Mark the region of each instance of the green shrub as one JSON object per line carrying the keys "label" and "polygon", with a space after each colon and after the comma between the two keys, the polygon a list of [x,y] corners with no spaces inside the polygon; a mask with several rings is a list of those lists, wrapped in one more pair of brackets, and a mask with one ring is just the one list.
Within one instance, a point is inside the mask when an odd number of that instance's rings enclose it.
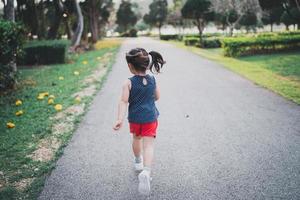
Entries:
{"label": "green shrub", "polygon": [[160,38],[162,40],[182,40],[182,36],[181,36],[177,34],[174,34],[170,35],[161,35]]}
{"label": "green shrub", "polygon": [[136,29],[133,28],[129,30],[129,37],[137,37],[137,31],[138,33],[137,29]]}
{"label": "green shrub", "polygon": [[24,45],[24,50],[25,56],[20,60],[19,64],[29,65],[38,64],[50,64],[65,63],[66,59],[67,51],[70,42],[66,40],[43,40],[41,41],[32,41]]}
{"label": "green shrub", "polygon": [[215,37],[213,38],[204,38],[203,41],[201,48],[220,48],[221,46],[221,42],[220,38]]}
{"label": "green shrub", "polygon": [[264,53],[270,53],[287,50],[300,49],[300,35],[273,35],[275,36],[257,37],[244,37],[230,38],[226,38],[222,40],[222,48],[223,46],[225,56],[229,56],[234,57],[244,55],[250,55]]}
{"label": "green shrub", "polygon": [[184,42],[186,46],[194,46],[199,45],[199,38],[195,37],[186,37],[188,38],[184,38]]}
{"label": "green shrub", "polygon": [[25,37],[23,36],[25,35],[24,28],[19,24],[7,21],[4,21],[0,20],[0,91],[2,91],[8,88],[12,88],[14,85],[16,81],[16,66],[15,64],[16,60],[16,56],[20,55],[22,52],[22,46],[24,42]]}

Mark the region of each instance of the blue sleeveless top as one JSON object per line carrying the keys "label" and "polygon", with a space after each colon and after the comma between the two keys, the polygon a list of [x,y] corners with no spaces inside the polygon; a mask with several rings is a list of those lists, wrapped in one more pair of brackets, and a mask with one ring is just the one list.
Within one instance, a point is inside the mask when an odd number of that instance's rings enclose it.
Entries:
{"label": "blue sleeveless top", "polygon": [[[128,121],[132,123],[148,123],[156,121],[158,117],[159,113],[155,105],[155,96],[156,82],[154,77],[149,75],[144,76],[140,76],[136,75],[130,78],[129,78],[131,82],[131,88],[128,103],[129,101],[128,116]],[[147,83],[145,86],[143,83],[143,78],[147,79]]]}

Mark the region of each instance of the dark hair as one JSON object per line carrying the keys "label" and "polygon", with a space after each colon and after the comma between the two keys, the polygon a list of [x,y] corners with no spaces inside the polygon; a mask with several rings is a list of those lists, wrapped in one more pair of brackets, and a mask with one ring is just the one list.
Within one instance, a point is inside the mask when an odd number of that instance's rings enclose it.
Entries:
{"label": "dark hair", "polygon": [[[160,73],[160,71],[164,64],[166,63],[160,53],[154,51],[150,51],[149,54],[145,49],[141,48],[135,48],[126,53],[126,59],[128,63],[132,64],[135,70],[137,71],[144,72],[148,69],[153,73],[153,66],[157,73]],[[150,55],[152,59],[151,64],[150,62],[149,55]]]}

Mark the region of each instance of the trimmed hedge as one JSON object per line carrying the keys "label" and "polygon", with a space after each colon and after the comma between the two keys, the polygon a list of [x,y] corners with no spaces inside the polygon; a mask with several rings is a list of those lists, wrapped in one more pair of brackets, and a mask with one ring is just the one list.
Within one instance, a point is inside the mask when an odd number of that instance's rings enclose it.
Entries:
{"label": "trimmed hedge", "polygon": [[165,41],[172,40],[182,40],[182,36],[181,36],[177,34],[170,34],[168,35],[161,35],[160,38],[162,40],[167,40]]}
{"label": "trimmed hedge", "polygon": [[68,46],[69,48],[70,41],[66,40],[43,40],[39,41],[32,41],[26,44],[25,44],[24,48],[25,56],[20,60],[19,64],[27,65],[42,64],[52,64],[65,63],[66,59],[67,52]]}
{"label": "trimmed hedge", "polygon": [[221,39],[216,37],[212,38],[203,39],[203,43],[201,47],[204,48],[220,48],[222,44],[221,41]]}
{"label": "trimmed hedge", "polygon": [[199,45],[199,38],[195,37],[185,37],[184,40],[185,45],[188,46],[194,46]]}
{"label": "trimmed hedge", "polygon": [[202,48],[220,48],[221,46],[221,42],[220,38],[215,37],[213,38],[203,38],[203,42],[201,46],[200,43],[199,38],[195,37],[188,37],[184,39],[184,42],[186,46],[196,46]]}
{"label": "trimmed hedge", "polygon": [[15,61],[16,63],[16,57],[20,55],[22,52],[22,46],[24,42],[25,38],[25,33],[24,28],[22,25],[8,21],[4,21],[0,20],[0,91],[3,91],[14,86],[16,82],[17,74]]}
{"label": "trimmed hedge", "polygon": [[222,40],[222,48],[223,46],[225,56],[235,57],[237,56],[246,55],[250,55],[264,53],[271,53],[280,51],[289,50],[300,49],[300,35],[274,35],[276,36],[260,37],[246,37],[230,38],[226,38]]}

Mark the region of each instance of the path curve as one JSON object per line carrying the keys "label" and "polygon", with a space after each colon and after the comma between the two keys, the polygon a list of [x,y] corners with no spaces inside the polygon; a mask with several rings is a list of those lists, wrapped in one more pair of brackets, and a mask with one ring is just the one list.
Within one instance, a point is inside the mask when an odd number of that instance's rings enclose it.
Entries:
{"label": "path curve", "polygon": [[293,103],[255,84],[211,61],[202,58],[194,54],[165,43],[146,38],[126,39],[118,54],[117,60],[102,90],[98,93],[89,110],[57,164],[56,168],[46,182],[45,187],[38,199],[42,200],[81,199],[85,200],[114,199],[143,199],[137,192],[137,176],[132,167],[132,158],[130,136],[127,123],[117,135],[112,130],[112,124],[116,117],[117,105],[123,82],[130,76],[124,58],[125,52],[135,47],[143,47],[148,50],[160,51],[168,62],[162,74],[157,76],[161,89],[161,101],[157,104],[161,114],[155,153],[155,162],[153,168],[152,196],[144,199],[293,199],[300,199],[300,106]]}

